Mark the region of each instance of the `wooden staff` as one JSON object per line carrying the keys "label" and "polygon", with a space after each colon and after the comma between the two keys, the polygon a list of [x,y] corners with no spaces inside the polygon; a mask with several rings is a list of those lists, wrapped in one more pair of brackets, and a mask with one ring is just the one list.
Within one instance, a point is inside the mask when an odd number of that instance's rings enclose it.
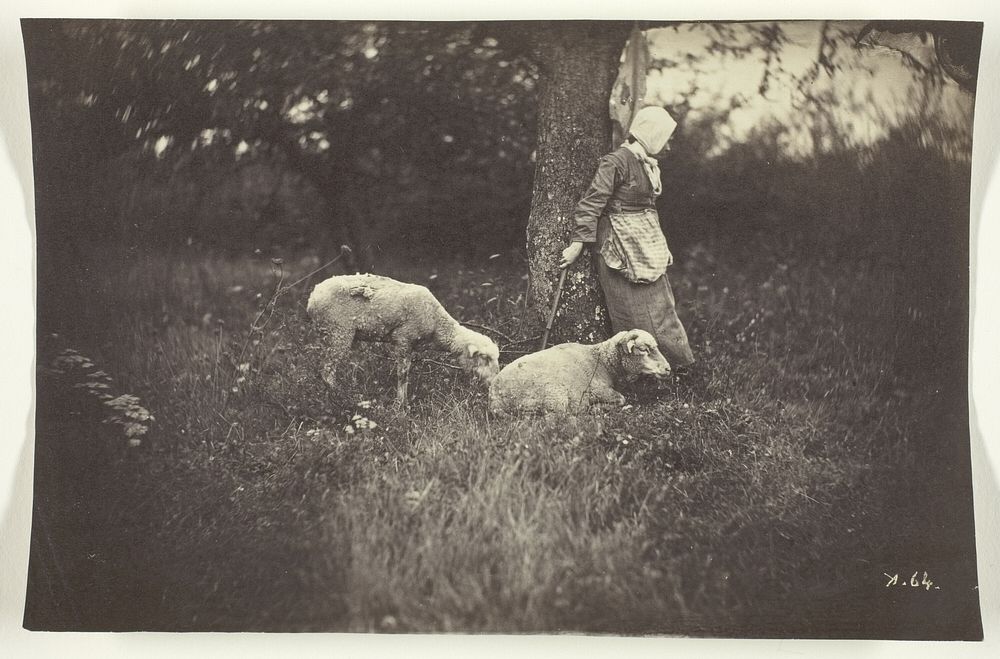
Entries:
{"label": "wooden staff", "polygon": [[569,267],[568,265],[566,268],[562,268],[554,296],[553,302],[550,310],[542,337],[539,350],[544,350],[546,346],[548,337],[553,324],[555,315],[559,304],[561,293]]}

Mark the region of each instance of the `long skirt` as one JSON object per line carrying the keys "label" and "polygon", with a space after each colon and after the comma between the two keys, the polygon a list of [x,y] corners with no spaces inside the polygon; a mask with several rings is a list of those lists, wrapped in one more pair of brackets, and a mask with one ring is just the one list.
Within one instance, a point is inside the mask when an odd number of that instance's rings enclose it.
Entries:
{"label": "long skirt", "polygon": [[695,362],[688,340],[686,332],[676,312],[674,296],[666,273],[652,283],[632,283],[621,272],[609,268],[599,253],[610,230],[610,221],[605,214],[599,219],[594,257],[598,277],[609,313],[613,331],[618,332],[633,329],[642,329],[654,336],[660,349],[673,368],[687,366]]}

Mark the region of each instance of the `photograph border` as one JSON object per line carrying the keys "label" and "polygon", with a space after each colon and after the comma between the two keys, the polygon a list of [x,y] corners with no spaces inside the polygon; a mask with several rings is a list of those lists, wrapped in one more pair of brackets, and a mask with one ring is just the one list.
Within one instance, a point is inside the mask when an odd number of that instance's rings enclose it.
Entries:
{"label": "photograph border", "polygon": [[[85,647],[94,652],[138,651],[159,653],[204,650],[229,656],[246,656],[286,641],[276,635],[264,642],[245,635],[239,639],[200,634],[178,639],[166,634],[128,635],[127,641],[107,634],[39,635],[20,630],[27,557],[27,529],[30,525],[31,437],[33,433],[32,398],[24,395],[34,384],[34,364],[28,362],[34,343],[32,221],[26,216],[34,204],[29,194],[31,166],[23,56],[16,16],[72,16],[82,9],[67,3],[17,3],[3,10],[3,75],[6,89],[14,90],[0,110],[4,143],[15,156],[4,161],[2,172],[10,222],[4,223],[4,243],[10,246],[12,316],[22,320],[7,328],[3,415],[9,429],[2,456],[4,501],[1,531],[4,538],[0,610],[5,640],[26,651]],[[997,431],[1000,421],[987,396],[998,389],[997,349],[988,344],[997,324],[997,265],[984,258],[996,244],[996,227],[985,220],[997,216],[996,144],[1000,143],[997,96],[1000,91],[998,76],[981,73],[975,124],[970,228],[973,247],[971,255],[970,422],[983,619],[987,641],[973,646],[986,650],[997,633],[996,616],[998,514],[994,503],[998,492],[996,476],[1000,461]],[[374,637],[367,635],[340,634],[288,639],[294,652],[328,651],[331,645],[349,652],[421,646],[440,657],[441,645],[469,643],[479,653],[540,650],[547,655],[588,650],[615,652],[730,651],[713,645],[729,643],[732,650],[746,640],[629,639],[578,637],[463,637]],[[651,17],[690,20],[714,18],[804,19],[809,18],[944,18],[985,20],[982,64],[997,61],[997,10],[986,3],[957,2],[929,9],[926,2],[902,3],[894,1],[879,4],[877,17],[858,3],[819,8],[815,1],[793,9],[781,3],[755,2],[753,15],[740,17],[717,1],[683,10],[648,8],[639,2],[636,19]],[[153,7],[99,2],[86,8],[91,16],[223,18],[252,17],[269,18],[408,18],[372,2],[360,14],[357,8],[346,9],[343,15],[317,3],[289,3],[282,17],[255,3],[220,2],[207,9],[194,3],[166,2]],[[875,653],[884,642],[816,641],[754,641],[750,652],[796,651],[800,642],[807,651],[828,651],[815,645],[862,643]],[[496,6],[477,10],[475,1],[456,14],[454,8],[430,7],[423,19],[487,17]],[[574,8],[553,3],[545,10],[574,18]],[[600,13],[609,8],[588,7],[577,10],[595,18],[617,18]],[[504,9],[518,11],[518,3]],[[807,10],[810,16],[794,15]]]}

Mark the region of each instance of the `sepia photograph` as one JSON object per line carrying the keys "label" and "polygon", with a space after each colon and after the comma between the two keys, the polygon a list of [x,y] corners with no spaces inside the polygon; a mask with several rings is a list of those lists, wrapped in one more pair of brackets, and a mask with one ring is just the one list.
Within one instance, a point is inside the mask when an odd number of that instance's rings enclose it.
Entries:
{"label": "sepia photograph", "polygon": [[36,304],[33,496],[23,626],[34,631],[195,631],[513,634],[971,641],[982,639],[970,444],[970,253],[973,132],[984,23],[964,20],[244,20],[29,18],[21,20],[33,165]]}

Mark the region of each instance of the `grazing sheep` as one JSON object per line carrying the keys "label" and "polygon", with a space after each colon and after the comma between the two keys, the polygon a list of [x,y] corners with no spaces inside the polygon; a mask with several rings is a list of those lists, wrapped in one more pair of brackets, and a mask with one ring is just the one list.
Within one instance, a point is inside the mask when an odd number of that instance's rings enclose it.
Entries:
{"label": "grazing sheep", "polygon": [[566,343],[521,357],[502,369],[490,384],[490,408],[494,413],[539,412],[575,413],[584,412],[593,405],[622,405],[625,397],[613,387],[622,382],[631,381],[645,374],[665,379],[670,373],[670,366],[657,347],[655,339],[646,331],[636,329],[620,332],[603,343],[592,345]]}
{"label": "grazing sheep", "polygon": [[498,372],[499,349],[488,337],[464,327],[451,317],[429,290],[423,286],[399,282],[383,276],[366,274],[330,277],[315,287],[308,300],[307,311],[324,336],[321,375],[328,386],[335,390],[335,371],[355,340],[392,343],[397,361],[397,404],[406,406],[409,371],[414,350],[429,349],[450,352],[456,357],[461,366],[487,382]]}

